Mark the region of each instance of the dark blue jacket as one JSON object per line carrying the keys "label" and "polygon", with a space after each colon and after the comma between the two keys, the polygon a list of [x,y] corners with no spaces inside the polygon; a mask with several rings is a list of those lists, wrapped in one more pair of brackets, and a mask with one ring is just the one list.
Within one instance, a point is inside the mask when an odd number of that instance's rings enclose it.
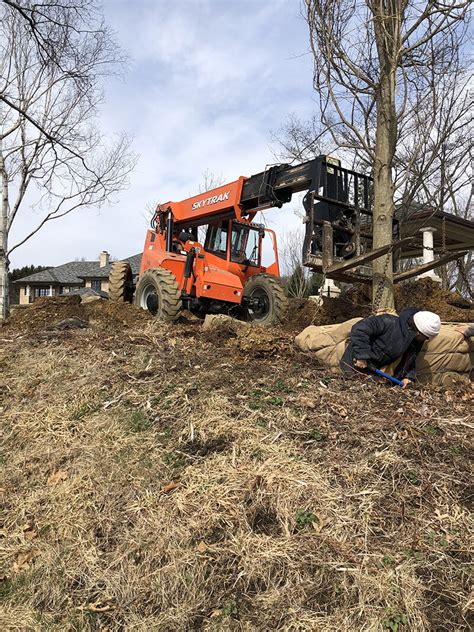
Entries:
{"label": "dark blue jacket", "polygon": [[395,316],[386,314],[368,317],[358,322],[352,327],[349,344],[346,349],[339,366],[346,371],[351,371],[354,366],[354,359],[365,359],[371,365],[377,368],[390,364],[398,358],[402,358],[395,371],[395,376],[399,379],[408,378],[415,381],[416,371],[416,355],[421,350],[423,343],[419,343],[415,339],[417,331],[414,325],[410,325],[410,317],[420,310],[413,308],[408,308],[401,311],[400,316]]}

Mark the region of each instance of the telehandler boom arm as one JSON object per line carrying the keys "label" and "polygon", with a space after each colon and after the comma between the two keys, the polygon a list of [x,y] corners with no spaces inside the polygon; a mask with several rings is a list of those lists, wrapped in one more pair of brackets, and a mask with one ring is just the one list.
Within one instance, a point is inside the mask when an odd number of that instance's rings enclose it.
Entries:
{"label": "telehandler boom arm", "polygon": [[[306,191],[303,203],[306,214],[306,235],[303,257],[303,262],[320,250],[322,245],[321,231],[324,222],[330,222],[335,230],[334,240],[336,256],[350,257],[360,253],[359,232],[361,225],[361,216],[371,217],[372,180],[369,176],[341,167],[339,160],[325,156],[321,156],[296,166],[285,164],[276,165],[248,178],[242,176],[237,180],[179,202],[170,202],[159,205],[155,218],[156,224],[170,235],[179,228],[193,229],[198,226],[228,219],[252,221],[258,211],[280,206],[291,201],[293,194]],[[368,231],[366,237],[371,238]]]}

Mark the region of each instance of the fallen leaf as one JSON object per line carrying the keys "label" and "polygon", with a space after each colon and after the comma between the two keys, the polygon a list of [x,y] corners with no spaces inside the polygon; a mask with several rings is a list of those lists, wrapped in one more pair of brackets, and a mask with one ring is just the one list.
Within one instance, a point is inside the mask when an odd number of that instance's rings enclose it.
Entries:
{"label": "fallen leaf", "polygon": [[210,618],[214,618],[218,617],[222,615],[222,610],[220,609],[216,609],[212,611],[210,615]]}
{"label": "fallen leaf", "polygon": [[37,537],[37,535],[38,535],[36,530],[32,528],[24,530],[24,536],[27,541],[30,541]]}
{"label": "fallen leaf", "polygon": [[347,409],[338,404],[334,403],[332,403],[330,407],[333,411],[338,413],[341,417],[347,417],[348,415]]}
{"label": "fallen leaf", "polygon": [[65,470],[59,470],[54,472],[49,476],[47,480],[47,484],[50,486],[54,486],[58,484],[60,482],[68,479],[68,474]]}
{"label": "fallen leaf", "polygon": [[316,408],[315,407],[315,402],[309,398],[307,397],[302,396],[296,399],[296,400],[299,405],[305,407],[312,409]]}
{"label": "fallen leaf", "polygon": [[13,571],[17,573],[22,571],[27,570],[34,561],[39,554],[37,550],[33,549],[33,550],[26,552],[19,553],[16,558],[13,564]]}
{"label": "fallen leaf", "polygon": [[328,525],[331,521],[330,518],[326,517],[316,516],[316,520],[311,523],[312,527],[316,532],[316,533],[320,533],[324,527]]}
{"label": "fallen leaf", "polygon": [[166,494],[171,492],[177,488],[178,486],[179,488],[180,483],[175,481],[171,481],[171,482],[167,484],[161,489],[162,493],[164,493]]}
{"label": "fallen leaf", "polygon": [[203,554],[207,551],[207,547],[205,543],[202,540],[196,547],[198,552],[202,554]]}

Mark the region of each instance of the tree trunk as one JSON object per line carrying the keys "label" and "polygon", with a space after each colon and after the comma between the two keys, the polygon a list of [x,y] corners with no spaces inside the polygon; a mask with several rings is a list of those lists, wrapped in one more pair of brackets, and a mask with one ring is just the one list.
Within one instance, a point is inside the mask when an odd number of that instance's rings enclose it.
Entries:
{"label": "tree trunk", "polygon": [[0,139],[0,175],[2,188],[1,203],[0,226],[0,320],[4,320],[8,317],[9,307],[8,267],[9,268],[7,251],[8,243],[8,180],[3,157],[2,146],[2,142]]}
{"label": "tree trunk", "polygon": [[[383,2],[373,2],[374,29],[380,68],[380,76],[376,92],[377,120],[374,169],[373,249],[376,249],[391,243],[393,238],[392,228],[394,213],[394,187],[392,175],[392,166],[395,153],[397,134],[397,117],[395,103],[397,59],[399,43],[399,31],[401,16],[393,6],[387,8]],[[373,264],[373,306],[376,313],[390,312],[395,313],[393,285],[393,256],[390,251],[388,254],[375,260]]]}
{"label": "tree trunk", "polygon": [[4,320],[7,318],[9,310],[9,299],[8,291],[9,293],[8,280],[8,263],[7,258],[0,250],[0,320]]}
{"label": "tree trunk", "polygon": [[[374,250],[392,242],[392,225],[394,213],[394,189],[392,177],[393,144],[392,137],[396,129],[395,112],[386,102],[386,98],[381,96],[377,123],[374,174],[373,244]],[[391,252],[373,261],[373,302],[376,313],[395,312],[393,285],[393,256]]]}

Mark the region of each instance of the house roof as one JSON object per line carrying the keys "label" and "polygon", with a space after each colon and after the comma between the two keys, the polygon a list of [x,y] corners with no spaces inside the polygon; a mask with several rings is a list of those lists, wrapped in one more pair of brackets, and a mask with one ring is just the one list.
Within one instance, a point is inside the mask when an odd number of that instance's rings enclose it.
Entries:
{"label": "house roof", "polygon": [[102,298],[108,298],[108,293],[103,291],[94,290],[88,287],[78,287],[73,290],[66,295],[68,296],[72,295],[87,296],[98,296]]}
{"label": "house roof", "polygon": [[[84,278],[92,278],[105,279],[109,277],[111,264],[101,267],[98,261],[74,261],[27,276],[14,281],[15,284],[48,284],[81,285]],[[142,253],[139,253],[123,260],[130,263],[133,275],[138,275],[141,263]]]}

